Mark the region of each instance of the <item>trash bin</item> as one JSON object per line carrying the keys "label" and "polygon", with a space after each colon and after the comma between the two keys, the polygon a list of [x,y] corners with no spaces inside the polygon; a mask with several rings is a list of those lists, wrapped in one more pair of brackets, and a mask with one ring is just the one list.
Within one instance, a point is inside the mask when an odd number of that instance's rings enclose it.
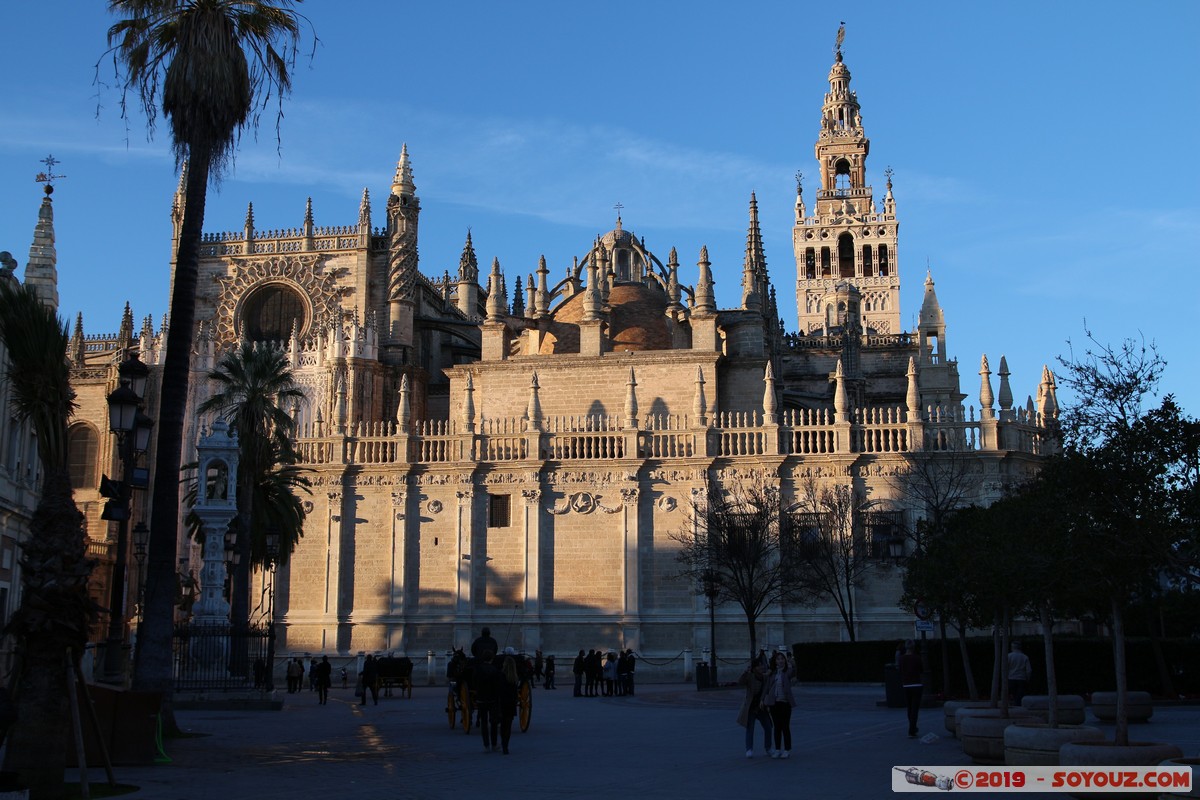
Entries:
{"label": "trash bin", "polygon": [[899,673],[898,667],[892,663],[886,663],[884,667],[885,699],[887,708],[903,708],[907,707],[906,699]]}
{"label": "trash bin", "polygon": [[699,662],[696,666],[696,672],[697,690],[704,690],[711,687],[709,670],[709,666],[707,662]]}

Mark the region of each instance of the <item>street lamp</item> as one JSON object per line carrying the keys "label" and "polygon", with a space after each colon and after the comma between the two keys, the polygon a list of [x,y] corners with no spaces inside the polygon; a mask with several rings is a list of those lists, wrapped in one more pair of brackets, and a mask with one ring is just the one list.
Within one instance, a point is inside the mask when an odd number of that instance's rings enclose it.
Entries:
{"label": "street lamp", "polygon": [[903,558],[904,554],[904,541],[898,535],[889,539],[887,544],[889,556],[897,566]]}
{"label": "street lamp", "polygon": [[280,536],[274,529],[266,535],[267,561],[268,576],[270,583],[267,617],[268,623],[266,689],[268,693],[275,691],[273,682],[276,634],[274,612],[275,580],[280,550],[279,545]]}
{"label": "street lamp", "polygon": [[116,683],[123,681],[122,653],[125,639],[125,583],[128,555],[128,524],[133,487],[144,488],[148,482],[135,475],[137,457],[148,450],[153,421],[140,410],[150,369],[140,361],[136,353],[130,353],[118,367],[119,386],[106,397],[109,410],[110,431],[116,435],[122,472],[120,481],[112,481],[106,475],[102,478],[100,492],[107,500],[100,518],[118,523],[116,550],[110,588],[110,617],[105,656],[104,672],[106,681]]}

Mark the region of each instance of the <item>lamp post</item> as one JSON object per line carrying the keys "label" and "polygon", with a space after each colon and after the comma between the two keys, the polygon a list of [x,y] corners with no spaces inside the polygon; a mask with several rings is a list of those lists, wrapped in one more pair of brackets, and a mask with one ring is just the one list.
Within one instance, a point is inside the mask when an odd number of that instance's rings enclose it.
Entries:
{"label": "lamp post", "polygon": [[105,652],[104,677],[107,682],[118,683],[123,681],[123,663],[122,654],[125,638],[125,582],[128,557],[128,524],[133,487],[145,488],[145,481],[135,471],[137,456],[147,451],[153,421],[139,410],[150,369],[142,364],[134,352],[118,365],[119,386],[106,397],[109,409],[110,431],[116,435],[122,470],[121,480],[115,482],[103,476],[100,491],[107,501],[100,518],[118,523],[116,550],[110,588],[110,621]]}
{"label": "lamp post", "polygon": [[279,534],[273,530],[266,535],[267,558],[267,568],[270,585],[268,600],[267,622],[268,626],[267,653],[266,691],[270,693],[274,691],[274,684],[273,680],[276,636],[274,611],[275,579],[280,550],[279,545]]}

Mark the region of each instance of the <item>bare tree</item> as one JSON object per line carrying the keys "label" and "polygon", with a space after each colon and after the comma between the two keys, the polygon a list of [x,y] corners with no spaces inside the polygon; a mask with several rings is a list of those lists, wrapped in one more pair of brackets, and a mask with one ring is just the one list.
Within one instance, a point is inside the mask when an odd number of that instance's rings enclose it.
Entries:
{"label": "bare tree", "polygon": [[887,512],[873,511],[861,492],[846,484],[821,484],[814,478],[809,478],[801,485],[797,502],[788,509],[797,542],[795,560],[798,596],[806,603],[815,605],[827,599],[837,608],[851,641],[856,641],[856,591],[876,563],[872,553],[872,540],[886,538],[871,535],[872,520],[886,517]]}
{"label": "bare tree", "polygon": [[724,602],[736,603],[744,612],[749,632],[751,658],[757,651],[756,621],[771,604],[793,598],[795,562],[790,518],[782,512],[779,487],[767,481],[735,481],[724,487],[710,481],[704,492],[688,508],[686,528],[670,536],[681,546],[675,558],[680,565],[678,575],[691,581],[697,593],[707,595],[711,607]]}

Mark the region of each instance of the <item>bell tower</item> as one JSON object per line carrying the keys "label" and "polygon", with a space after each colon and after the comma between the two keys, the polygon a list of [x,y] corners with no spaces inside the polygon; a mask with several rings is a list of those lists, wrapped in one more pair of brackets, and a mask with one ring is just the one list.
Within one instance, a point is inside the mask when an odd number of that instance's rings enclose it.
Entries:
{"label": "bell tower", "polygon": [[849,284],[857,288],[863,298],[858,317],[865,334],[895,334],[900,332],[900,282],[896,247],[898,225],[895,213],[890,168],[882,212],[876,207],[872,187],[866,182],[866,162],[870,147],[856,94],[850,87],[851,74],[842,57],[844,26],[838,32],[835,60],[828,77],[829,90],[825,95],[818,138],[815,146],[820,182],[813,214],[809,216],[803,200],[802,175],[797,174],[797,195],[793,240],[797,269],[797,302],[800,333],[819,335],[837,327],[846,310],[838,308],[838,285]]}

